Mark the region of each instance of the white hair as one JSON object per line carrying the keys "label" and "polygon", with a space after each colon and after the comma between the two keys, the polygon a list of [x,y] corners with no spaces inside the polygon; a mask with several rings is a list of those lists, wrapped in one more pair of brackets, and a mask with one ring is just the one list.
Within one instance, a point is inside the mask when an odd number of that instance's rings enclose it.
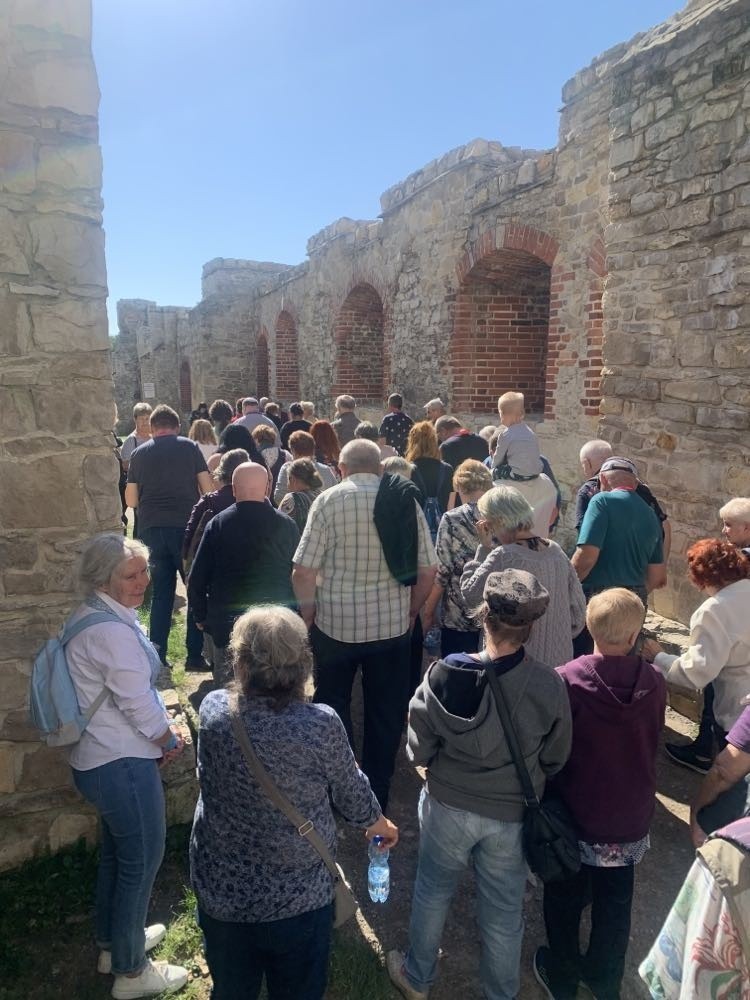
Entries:
{"label": "white hair", "polygon": [[484,493],[478,500],[478,508],[483,518],[489,522],[494,529],[502,532],[527,531],[532,530],[534,521],[533,509],[521,492],[511,486],[496,486]]}
{"label": "white hair", "polygon": [[480,430],[479,429],[478,435],[481,437],[489,444],[493,436],[497,433],[498,429],[496,425],[487,425]]}
{"label": "white hair", "polygon": [[141,542],[118,533],[103,533],[95,536],[85,543],[81,553],[77,569],[77,581],[80,592],[86,596],[108,584],[118,566],[126,560],[140,556],[148,560],[149,549]]}
{"label": "white hair", "polygon": [[390,473],[400,475],[410,480],[416,467],[401,456],[396,455],[387,458],[381,463],[384,470]]}
{"label": "white hair", "polygon": [[729,518],[735,519],[746,524],[750,524],[750,498],[741,497],[737,497],[729,500],[719,511],[719,516],[725,520]]}
{"label": "white hair", "polygon": [[342,410],[353,411],[356,407],[356,400],[351,395],[345,394],[337,397],[335,403],[336,409]]}
{"label": "white hair", "polygon": [[597,472],[605,460],[613,456],[613,450],[612,446],[609,442],[602,439],[595,439],[587,442],[582,446],[579,455],[579,459],[581,463],[588,460],[593,470]]}
{"label": "white hair", "polygon": [[371,441],[364,439],[356,439],[346,444],[341,450],[338,463],[346,467],[348,474],[361,473],[370,473],[379,474],[381,465],[381,456],[379,446]]}

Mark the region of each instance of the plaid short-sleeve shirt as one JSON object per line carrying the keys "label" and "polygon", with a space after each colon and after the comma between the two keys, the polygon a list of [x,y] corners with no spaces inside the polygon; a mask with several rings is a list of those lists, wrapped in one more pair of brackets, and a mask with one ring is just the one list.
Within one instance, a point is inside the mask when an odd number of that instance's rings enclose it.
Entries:
{"label": "plaid short-sleeve shirt", "polygon": [[[376,641],[403,635],[409,627],[410,588],[400,585],[390,573],[373,519],[375,502],[381,479],[374,474],[358,473],[346,478],[342,483],[323,492],[314,502],[294,558],[295,565],[318,570],[316,597],[316,624],[324,633],[341,642],[357,643]],[[421,569],[436,565],[435,553],[423,513],[417,504],[418,564]]]}

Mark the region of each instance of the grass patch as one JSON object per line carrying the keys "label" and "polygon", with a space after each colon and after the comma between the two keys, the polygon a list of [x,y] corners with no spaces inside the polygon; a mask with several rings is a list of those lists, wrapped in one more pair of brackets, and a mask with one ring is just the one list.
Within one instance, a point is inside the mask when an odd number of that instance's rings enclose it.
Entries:
{"label": "grass patch", "polygon": [[354,937],[344,932],[334,932],[331,955],[328,988],[326,994],[327,1000],[351,1000],[351,998],[360,997],[370,1000],[392,1000],[394,993],[381,959],[367,942],[360,937]]}

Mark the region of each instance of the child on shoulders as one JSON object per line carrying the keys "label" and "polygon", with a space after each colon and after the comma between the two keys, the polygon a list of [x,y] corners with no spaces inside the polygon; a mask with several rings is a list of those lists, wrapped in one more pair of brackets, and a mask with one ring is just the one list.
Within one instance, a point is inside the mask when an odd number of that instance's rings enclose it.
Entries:
{"label": "child on shoulders", "polygon": [[[642,602],[634,593],[623,588],[611,588],[592,597],[587,608],[587,625],[595,643],[593,652],[557,668],[566,685],[573,718],[573,738],[570,758],[555,780],[553,788],[567,806],[578,832],[582,864],[579,874],[570,879],[544,886],[544,916],[549,946],[538,949],[534,957],[534,976],[556,1000],[573,999],[581,981],[598,997],[614,1000],[619,997],[629,938],[635,867],[649,847],[649,828],[655,808],[656,756],[666,708],[666,684],[658,669],[633,651],[646,613]],[[593,900],[591,930],[587,952],[582,957],[579,951],[579,928],[582,911],[589,900]]]}
{"label": "child on shoulders", "polygon": [[498,410],[500,418],[499,434],[493,460],[493,479],[507,479],[522,481],[536,478],[543,470],[537,436],[525,422],[525,402],[523,392],[506,392],[498,398]]}

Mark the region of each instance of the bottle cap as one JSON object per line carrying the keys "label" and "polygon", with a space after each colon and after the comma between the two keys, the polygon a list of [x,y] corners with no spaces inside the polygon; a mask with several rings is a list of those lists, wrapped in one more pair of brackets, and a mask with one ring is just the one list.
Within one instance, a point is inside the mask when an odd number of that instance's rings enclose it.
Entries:
{"label": "bottle cap", "polygon": [[384,841],[384,837],[380,835],[375,835],[372,839],[372,844],[376,846],[382,845]]}

